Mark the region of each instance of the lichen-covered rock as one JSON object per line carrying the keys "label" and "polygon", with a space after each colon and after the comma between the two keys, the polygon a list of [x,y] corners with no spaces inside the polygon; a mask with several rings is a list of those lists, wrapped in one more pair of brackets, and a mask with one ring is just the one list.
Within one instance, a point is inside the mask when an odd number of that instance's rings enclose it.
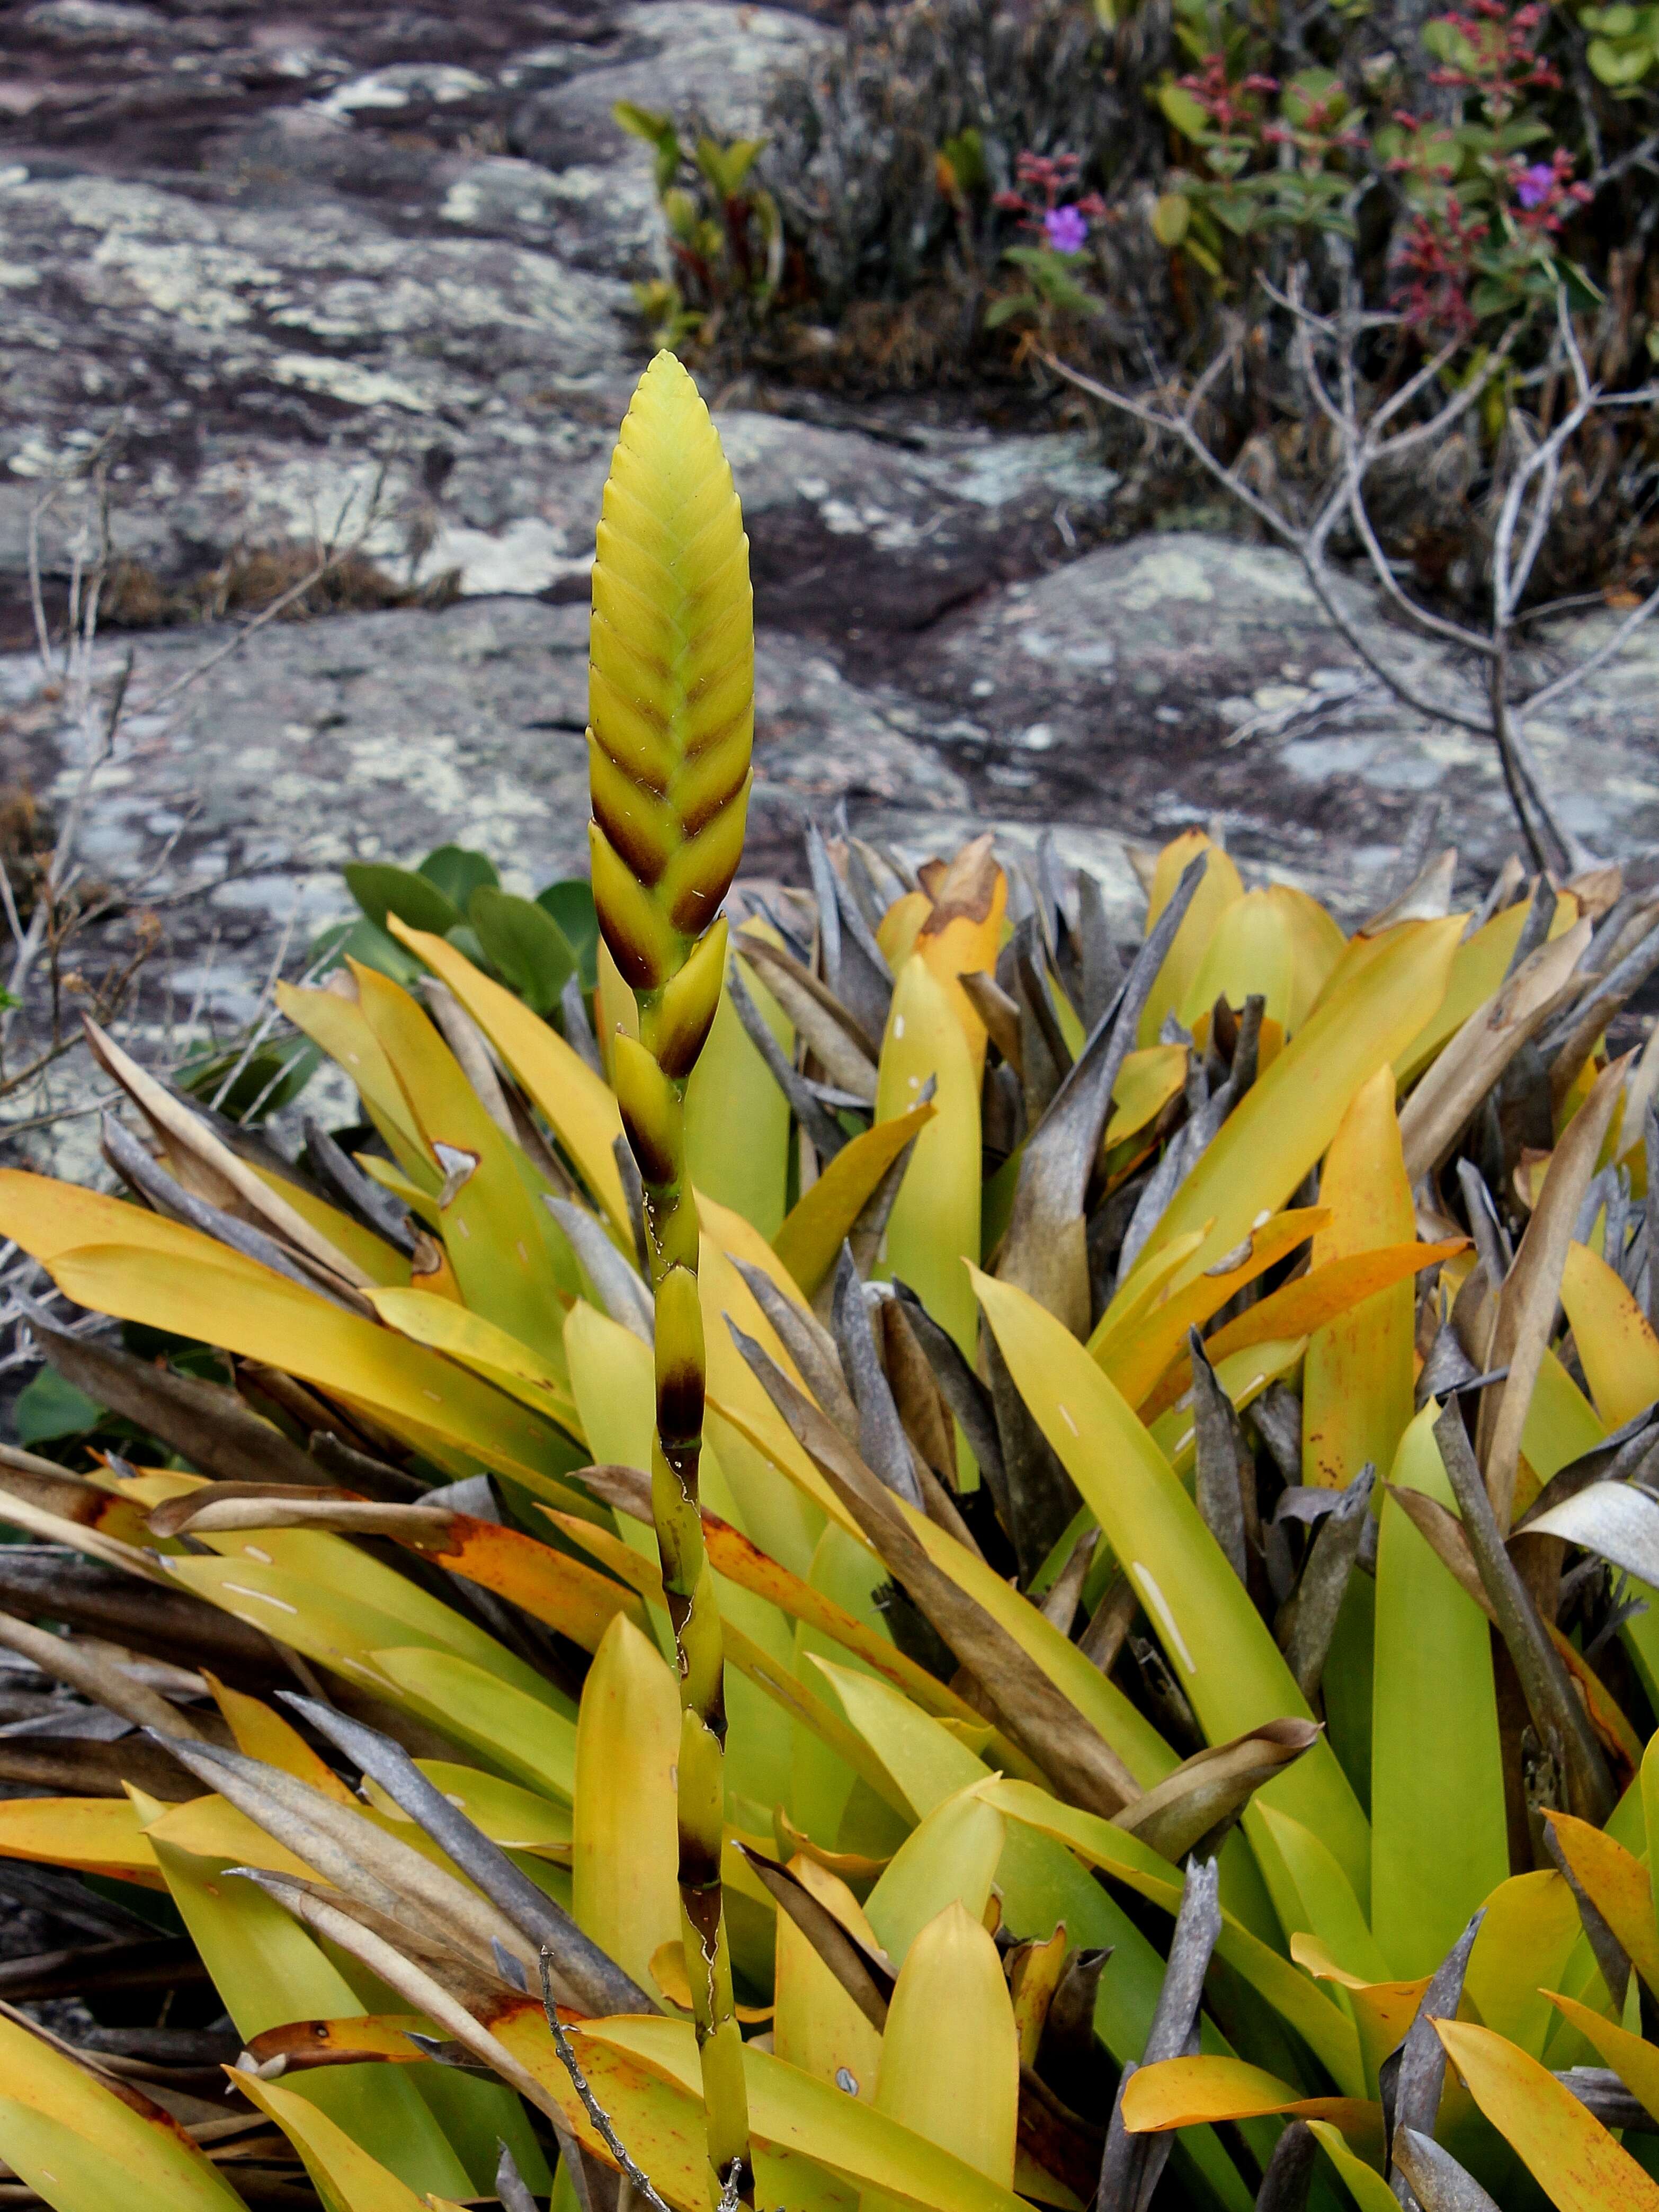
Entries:
{"label": "lichen-covered rock", "polygon": [[[103,470],[122,583],[106,599],[100,680],[134,659],[116,750],[88,793],[82,856],[94,873],[125,881],[177,839],[160,879],[168,951],[139,1006],[137,1042],[158,1051],[195,1004],[221,1024],[247,1015],[289,924],[290,973],[313,928],[342,910],[338,864],[355,853],[407,860],[448,837],[489,848],[520,888],[581,864],[586,814],[584,605],[599,484],[645,343],[629,286],[659,264],[663,241],[647,150],[610,124],[611,103],[702,101],[718,130],[752,130],[769,71],[817,55],[840,0],[785,9],[705,0],[506,0],[488,10],[355,9],[293,0],[276,17],[229,0],[188,14],[118,0],[43,0],[9,16],[0,120],[0,772],[61,808],[78,781],[85,734],[33,656],[27,568],[33,531],[52,615],[95,544],[96,501],[76,468]],[[1017,436],[927,398],[867,408],[748,380],[714,398],[745,507],[760,623],[753,867],[797,869],[800,821],[847,806],[855,827],[937,851],[990,820],[1012,854],[1054,824],[1062,857],[1096,869],[1126,934],[1139,910],[1121,846],[1215,817],[1243,864],[1305,881],[1350,919],[1377,902],[1421,801],[1449,802],[1443,833],[1488,867],[1516,839],[1491,749],[1405,714],[1363,670],[1283,553],[1181,532],[1115,543],[1115,482],[1084,431]],[[1596,848],[1659,873],[1659,625],[1529,735],[1563,814]],[[265,627],[179,690],[234,632],[182,617],[222,604],[250,548],[289,574],[299,549],[333,539],[375,564],[333,604],[389,610]],[[1423,688],[1462,681],[1440,647],[1390,629],[1357,583],[1342,588]],[[1595,645],[1614,617],[1595,611],[1551,625],[1539,651],[1559,657]],[[451,589],[460,603],[434,612],[389,601]]]}

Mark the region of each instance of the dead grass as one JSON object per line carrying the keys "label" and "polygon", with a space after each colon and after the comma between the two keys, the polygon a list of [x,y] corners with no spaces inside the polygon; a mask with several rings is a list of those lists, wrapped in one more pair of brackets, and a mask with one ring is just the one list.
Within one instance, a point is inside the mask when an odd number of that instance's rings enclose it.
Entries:
{"label": "dead grass", "polygon": [[[214,568],[182,582],[169,582],[143,562],[123,559],[112,563],[103,592],[100,615],[106,625],[120,629],[147,629],[259,615],[323,567],[324,551],[316,543],[294,541],[239,548]],[[400,583],[374,560],[360,551],[339,556],[280,612],[279,620],[300,621],[335,614],[414,606],[433,608],[448,605],[459,594],[459,571],[448,571],[416,586]]]}

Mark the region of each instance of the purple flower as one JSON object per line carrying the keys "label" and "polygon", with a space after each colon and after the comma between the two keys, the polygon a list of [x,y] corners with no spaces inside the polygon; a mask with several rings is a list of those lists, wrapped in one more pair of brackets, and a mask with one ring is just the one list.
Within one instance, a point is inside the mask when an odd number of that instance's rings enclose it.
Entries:
{"label": "purple flower", "polygon": [[1539,161],[1522,171],[1516,181],[1516,196],[1522,208],[1530,211],[1537,209],[1549,198],[1557,183],[1556,171],[1553,164]]}
{"label": "purple flower", "polygon": [[1048,246],[1063,254],[1075,254],[1083,249],[1088,240],[1088,223],[1076,205],[1068,205],[1050,210],[1044,215],[1043,224]]}

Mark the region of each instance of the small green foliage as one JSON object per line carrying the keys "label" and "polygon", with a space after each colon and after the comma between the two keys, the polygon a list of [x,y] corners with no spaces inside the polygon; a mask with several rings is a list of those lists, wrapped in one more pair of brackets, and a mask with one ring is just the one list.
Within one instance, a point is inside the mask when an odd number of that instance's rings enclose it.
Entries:
{"label": "small green foliage", "polygon": [[556,1007],[564,984],[577,969],[577,955],[555,920],[541,905],[485,884],[474,894],[468,913],[484,958],[535,1012],[545,1017]]}
{"label": "small green foliage", "polygon": [[410,927],[441,935],[462,921],[462,910],[448,895],[423,872],[381,863],[348,862],[343,872],[347,886],[368,920],[383,930],[391,914]]}
{"label": "small green foliage", "polygon": [[653,149],[655,183],[666,229],[670,272],[635,287],[636,302],[656,344],[677,351],[695,338],[706,344],[750,333],[767,319],[777,295],[784,267],[782,226],[775,198],[754,179],[755,166],[768,143],[762,137],[721,141],[694,125],[684,134],[672,116],[621,100],[612,109],[617,122]]}
{"label": "small green foliage", "polygon": [[20,1394],[13,1410],[12,1421],[16,1442],[27,1449],[44,1443],[82,1437],[100,1427],[106,1410],[47,1366],[38,1372]]}
{"label": "small green foliage", "polygon": [[1618,98],[1631,99],[1641,86],[1659,73],[1659,6],[1634,6],[1622,3],[1606,8],[1584,9],[1580,21],[1592,35],[1585,56],[1593,75]]}
{"label": "small green foliage", "polygon": [[262,1042],[251,1051],[244,1045],[214,1047],[188,1056],[174,1072],[174,1080],[194,1097],[240,1122],[254,1124],[286,1106],[299,1096],[319,1064],[321,1054],[305,1039],[289,1036]]}

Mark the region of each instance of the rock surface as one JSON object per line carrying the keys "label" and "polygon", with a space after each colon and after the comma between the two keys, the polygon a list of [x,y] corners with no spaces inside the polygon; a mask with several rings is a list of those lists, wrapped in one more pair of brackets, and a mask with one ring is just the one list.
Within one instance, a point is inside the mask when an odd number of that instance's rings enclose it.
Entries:
{"label": "rock surface", "polygon": [[[342,909],[337,865],[353,854],[410,859],[447,836],[489,847],[520,887],[580,865],[583,839],[583,609],[596,502],[617,422],[645,355],[629,288],[662,254],[648,153],[611,121],[612,102],[697,100],[726,135],[755,130],[769,70],[810,64],[842,10],[675,0],[507,0],[493,10],[115,4],[115,0],[46,0],[9,15],[0,58],[0,769],[63,812],[82,779],[90,726],[32,654],[31,542],[52,620],[96,537],[88,464],[104,471],[118,556],[94,659],[106,690],[131,659],[121,723],[86,797],[82,854],[112,879],[152,866],[173,955],[138,1021],[150,1042],[196,1015],[234,1023],[255,1004],[285,927],[291,971],[311,928]],[[1063,854],[1100,870],[1128,929],[1135,899],[1120,845],[1217,817],[1242,861],[1304,881],[1352,918],[1377,902],[1415,810],[1437,794],[1473,867],[1487,872],[1515,841],[1495,762],[1479,742],[1407,715],[1359,667],[1284,554],[1181,532],[1115,543],[1114,482],[1084,432],[1015,435],[926,400],[866,408],[747,384],[715,398],[749,520],[761,635],[756,864],[793,872],[799,822],[845,801],[856,828],[931,848],[990,818],[1015,848],[1054,823]],[[1589,842],[1651,874],[1659,841],[1658,629],[1529,734],[1568,819]],[[260,628],[228,655],[234,624],[117,629],[207,603],[247,550],[322,540],[354,544],[378,565],[361,611]],[[1388,630],[1391,651],[1430,690],[1461,682],[1443,648]],[[1540,657],[1586,651],[1614,619],[1600,612],[1554,624]]]}

